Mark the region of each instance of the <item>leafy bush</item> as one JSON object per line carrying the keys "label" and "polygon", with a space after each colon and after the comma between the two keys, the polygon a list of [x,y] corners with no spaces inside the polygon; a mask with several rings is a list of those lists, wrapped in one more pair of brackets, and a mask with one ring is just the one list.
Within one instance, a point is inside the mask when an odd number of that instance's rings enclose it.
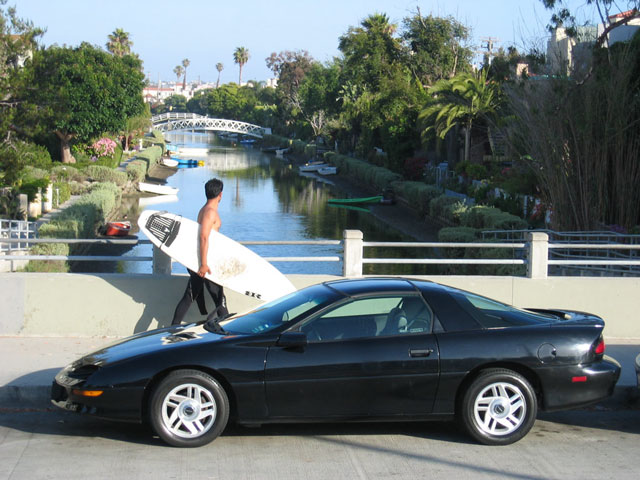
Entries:
{"label": "leafy bush", "polygon": [[53,196],[52,200],[54,209],[58,207],[65,202],[70,199],[71,195],[71,185],[67,182],[54,182],[52,186],[53,186]]}
{"label": "leafy bush", "polygon": [[465,205],[459,198],[445,195],[441,195],[429,201],[429,215],[433,217],[442,219],[448,221],[454,221],[451,207],[458,204]]}
{"label": "leafy bush", "polygon": [[[69,272],[69,266],[66,261],[52,260],[31,260],[23,270],[27,272],[37,272],[60,273]],[[56,244],[39,244],[33,247],[31,251],[33,255],[60,255],[65,256],[69,255],[70,250],[67,244],[54,243]]]}
{"label": "leafy bush", "polygon": [[[438,239],[440,242],[451,243],[471,243],[477,241],[478,234],[478,230],[468,227],[444,227],[438,233]],[[464,258],[467,248],[457,247],[452,248],[442,248],[442,255],[446,258]]]}
{"label": "leafy bush", "polygon": [[19,192],[27,195],[30,203],[35,199],[38,192],[40,189],[43,193],[46,190],[50,182],[46,176],[45,178],[35,179],[31,179],[23,182],[19,189]]}
{"label": "leafy bush", "polygon": [[392,185],[396,193],[407,201],[412,207],[417,209],[421,215],[425,215],[429,213],[429,205],[432,200],[442,194],[442,189],[434,185],[427,184],[422,182],[407,181],[397,181]]}
{"label": "leafy bush", "polygon": [[104,166],[94,165],[86,167],[85,171],[89,178],[95,181],[100,182],[112,182],[119,186],[125,185],[127,180],[127,174],[124,172],[118,171],[108,167]]}
{"label": "leafy bush", "polygon": [[153,165],[157,164],[161,157],[162,157],[163,151],[162,147],[158,146],[151,146],[138,153],[135,158],[138,160],[143,160],[146,164],[146,171],[148,171]]}
{"label": "leafy bush", "polygon": [[85,175],[76,168],[68,165],[57,165],[51,169],[51,175],[52,179],[56,180],[65,181],[73,181],[71,180],[81,181],[85,179]]}
{"label": "leafy bush", "polygon": [[147,133],[143,138],[143,147],[152,148],[156,146],[160,148],[160,157],[166,150],[166,146],[163,134],[159,130],[154,130],[150,133]]}
{"label": "leafy bush", "polygon": [[61,220],[55,219],[50,222],[43,224],[38,230],[38,234],[40,238],[69,238],[67,239],[79,238],[79,228],[80,226],[78,221],[71,219],[65,219]]}
{"label": "leafy bush", "polygon": [[126,173],[129,179],[134,182],[138,182],[144,180],[147,172],[147,162],[140,160],[133,160],[127,165],[126,169]]}
{"label": "leafy bush", "polygon": [[64,210],[57,218],[59,220],[75,220],[78,224],[78,234],[83,238],[91,238],[95,233],[96,227],[104,223],[108,214],[116,207],[120,194],[120,189],[113,183],[99,183],[92,187],[91,191],[83,196],[75,203]]}
{"label": "leafy bush", "polygon": [[461,225],[479,229],[487,228],[491,228],[491,225],[495,222],[490,218],[501,214],[502,213],[499,209],[480,205],[481,206],[475,206],[469,209],[461,218]]}

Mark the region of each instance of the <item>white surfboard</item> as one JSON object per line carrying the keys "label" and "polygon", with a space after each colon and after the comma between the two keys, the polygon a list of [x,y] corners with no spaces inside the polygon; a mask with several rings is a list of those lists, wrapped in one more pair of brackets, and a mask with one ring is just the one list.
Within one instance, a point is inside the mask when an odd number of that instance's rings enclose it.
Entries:
{"label": "white surfboard", "polygon": [[[212,229],[209,239],[207,262],[212,274],[207,274],[205,278],[243,294],[266,302],[297,290],[286,277],[272,265],[261,257],[239,243]],[[169,256],[189,269],[196,272],[199,268],[199,245],[198,236],[200,225],[196,222],[173,213],[150,210],[144,210],[138,220],[140,231],[146,235],[153,244]]]}

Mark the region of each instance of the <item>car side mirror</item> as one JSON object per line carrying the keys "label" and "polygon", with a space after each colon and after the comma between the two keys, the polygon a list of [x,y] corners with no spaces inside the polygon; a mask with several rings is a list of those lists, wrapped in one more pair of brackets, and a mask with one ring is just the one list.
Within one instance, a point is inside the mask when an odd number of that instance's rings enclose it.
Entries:
{"label": "car side mirror", "polygon": [[306,333],[301,332],[290,331],[292,332],[283,332],[278,340],[277,345],[281,347],[288,348],[304,347],[308,344]]}

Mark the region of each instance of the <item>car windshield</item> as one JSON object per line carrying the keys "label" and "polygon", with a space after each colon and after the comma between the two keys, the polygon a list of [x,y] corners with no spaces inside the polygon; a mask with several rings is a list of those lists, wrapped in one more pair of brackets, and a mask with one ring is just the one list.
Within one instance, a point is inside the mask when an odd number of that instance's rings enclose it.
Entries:
{"label": "car windshield", "polygon": [[260,306],[247,313],[235,316],[220,323],[228,334],[252,334],[268,332],[285,324],[290,324],[303,316],[315,312],[343,296],[338,292],[321,284],[303,289]]}

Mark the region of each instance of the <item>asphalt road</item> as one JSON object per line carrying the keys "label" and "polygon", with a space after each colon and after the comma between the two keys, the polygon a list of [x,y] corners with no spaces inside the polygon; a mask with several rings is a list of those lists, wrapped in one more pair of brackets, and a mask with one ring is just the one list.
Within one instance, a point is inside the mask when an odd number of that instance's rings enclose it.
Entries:
{"label": "asphalt road", "polygon": [[599,409],[541,414],[529,435],[516,444],[505,447],[488,447],[476,444],[449,422],[425,423],[289,425],[275,425],[252,428],[230,426],[222,436],[209,445],[196,449],[179,449],[166,446],[144,426],[108,422],[55,410],[23,410],[1,409],[0,414],[0,479],[41,479],[50,478],[81,479],[124,478],[187,479],[366,479],[445,478],[459,480],[468,478],[515,479],[600,479],[604,478],[637,479],[640,468],[640,410],[607,410]]}

